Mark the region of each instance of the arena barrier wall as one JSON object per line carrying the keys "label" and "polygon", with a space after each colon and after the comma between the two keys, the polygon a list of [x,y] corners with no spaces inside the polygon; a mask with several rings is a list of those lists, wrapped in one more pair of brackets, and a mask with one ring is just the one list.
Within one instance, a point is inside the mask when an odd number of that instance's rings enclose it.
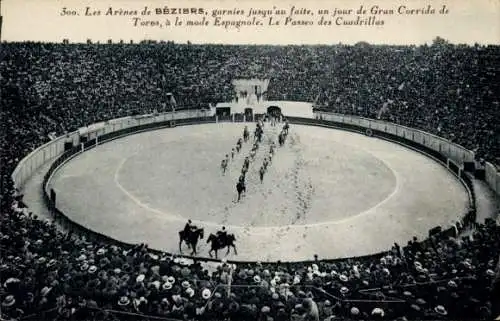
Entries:
{"label": "arena barrier wall", "polygon": [[[321,111],[315,111],[314,115],[317,120],[329,121],[335,123],[340,127],[354,129],[358,127],[355,131],[360,132],[366,131],[366,129],[377,130],[379,136],[390,135],[399,137],[416,144],[426,147],[426,153],[431,153],[435,158],[442,159],[456,165],[462,171],[469,171],[473,172],[475,169],[475,153],[459,145],[438,136],[416,129],[379,120],[370,119],[351,115],[346,115]],[[492,164],[487,162],[485,166],[485,180],[493,191],[500,196],[500,171]]]}
{"label": "arena barrier wall", "polygon": [[70,143],[73,147],[91,140],[99,136],[129,128],[143,125],[194,118],[201,118],[209,117],[210,111],[194,110],[187,110],[183,111],[178,111],[174,113],[169,112],[167,113],[124,117],[94,124],[81,128],[75,131],[59,137],[41,146],[22,159],[16,167],[12,174],[12,178],[17,189],[21,189],[25,183],[40,167],[64,153],[65,149],[72,148],[66,143]]}
{"label": "arena barrier wall", "polygon": [[[351,131],[379,138],[403,145],[422,153],[432,158],[452,172],[463,185],[468,193],[469,203],[469,208],[463,215],[460,221],[455,224],[444,229],[441,227],[435,227],[429,231],[429,236],[433,238],[445,238],[451,236],[455,238],[463,228],[474,223],[476,219],[476,197],[471,179],[467,176],[462,163],[461,165],[440,152],[439,144],[445,144],[439,140],[432,141],[431,137],[426,136],[427,133],[400,126],[392,126],[392,124],[376,121],[372,123],[370,119],[366,119],[344,115],[322,113],[315,115],[315,119],[292,117],[286,117],[291,123],[327,127]],[[459,150],[455,155],[467,157],[468,153]]]}
{"label": "arena barrier wall", "polygon": [[[50,210],[55,222],[66,230],[84,236],[89,240],[114,244],[127,248],[138,246],[113,239],[107,236],[89,229],[72,220],[58,209],[50,197],[50,192],[46,188],[51,177],[57,169],[72,158],[89,149],[106,142],[140,132],[184,125],[219,122],[218,118],[199,110],[190,110],[171,113],[144,115],[120,118],[84,127],[79,130],[58,138],[40,147],[23,159],[16,168],[12,176],[17,188],[21,187],[32,174],[49,161],[53,161],[43,180],[43,195],[46,205]],[[431,141],[427,133],[400,126],[395,126],[385,122],[353,117],[345,115],[321,113],[316,115],[317,119],[287,117],[293,123],[320,126],[343,129],[371,135],[392,141],[400,143],[423,152],[439,161],[446,166],[458,176],[470,193],[471,209],[459,223],[443,231],[439,228],[436,233],[430,233],[430,237],[423,242],[431,242],[437,238],[443,238],[457,235],[461,229],[475,219],[475,199],[471,181],[464,173],[462,166],[457,164],[439,152],[440,148],[448,151],[448,155],[454,155],[467,161],[471,155],[455,147],[447,146],[440,140]],[[386,255],[388,251],[351,259],[360,260],[372,260]],[[300,263],[309,264],[317,261],[315,259],[301,262],[278,262],[282,264],[295,264]],[[220,261],[215,259],[182,256],[190,259],[205,261]],[[320,261],[335,262],[346,258],[323,259]],[[227,261],[231,263],[240,263],[255,264],[255,262]],[[165,252],[152,250],[158,254]],[[266,264],[276,264],[272,262]]]}
{"label": "arena barrier wall", "polygon": [[[172,127],[172,119],[164,118],[156,122],[150,119],[132,120],[129,116],[117,122],[113,121],[109,121],[107,126],[86,127],[87,131],[81,131],[82,136],[86,138],[85,142],[77,144],[71,148],[64,151],[55,159],[46,173],[45,173],[42,185],[44,202],[49,209],[55,222],[65,230],[70,231],[76,234],[85,236],[87,240],[117,245],[126,248],[132,248],[137,246],[137,244],[131,244],[114,239],[108,236],[91,230],[72,220],[56,207],[50,196],[50,191],[47,187],[53,174],[62,166],[73,158],[82,153],[101,144],[129,135],[141,132],[164,128]],[[193,117],[197,115],[190,114],[188,118],[175,117],[175,126],[205,123],[213,123],[219,120],[215,117]],[[207,261],[220,262],[220,260],[207,258],[199,258],[181,255],[174,255],[177,257],[184,257],[200,261]],[[380,257],[388,252],[383,252],[356,258],[356,259]],[[255,264],[255,262],[228,261],[231,263],[242,263]],[[153,252],[159,255],[165,252],[152,249]],[[334,262],[345,258],[338,258],[327,261]],[[304,261],[304,263],[310,263],[316,260]],[[113,127],[114,131],[108,129]]]}
{"label": "arena barrier wall", "polygon": [[[30,176],[42,166],[48,162],[54,160],[44,177],[42,186],[44,202],[50,210],[55,221],[66,230],[84,236],[88,240],[113,244],[126,248],[137,248],[142,245],[125,243],[111,238],[106,235],[93,231],[73,221],[58,209],[52,201],[46,187],[51,177],[59,167],[72,158],[87,150],[106,142],[139,132],[184,125],[219,122],[218,117],[212,117],[201,111],[184,111],[180,112],[120,118],[101,123],[96,126],[88,126],[54,140],[40,147],[23,159],[18,165],[12,175],[17,188],[21,188]],[[349,116],[331,114],[327,120],[299,118],[289,119],[293,123],[332,127],[359,132],[369,135],[398,142],[419,150],[435,158],[459,176],[471,192],[473,210],[469,211],[460,223],[443,231],[431,234],[423,243],[431,243],[436,242],[438,238],[456,237],[460,230],[467,224],[467,220],[475,221],[475,199],[470,179],[464,173],[460,160],[467,161],[470,154],[448,144],[441,139],[431,140],[427,133],[382,122],[366,119],[355,119]],[[359,291],[360,299],[344,300],[335,297],[322,289],[314,288],[316,295],[325,298],[337,299],[341,301],[349,301],[370,310],[374,307],[378,307],[381,303],[395,307],[406,304],[404,300],[385,300],[364,298]],[[351,263],[376,260],[390,253],[390,250],[370,255],[348,259]],[[305,266],[318,261],[317,259],[301,262],[262,262],[262,267],[278,265]],[[489,184],[494,181],[498,189],[499,176],[492,164],[486,164],[486,176]],[[148,320],[176,320],[174,319],[134,314],[133,318]],[[186,257],[198,261],[221,262],[215,259],[175,255],[177,257]],[[251,266],[258,262],[227,261],[231,264],[236,263]],[[154,254],[172,256],[173,255],[162,251],[150,249]],[[321,259],[322,262],[336,262],[347,258]],[[228,295],[232,288],[248,286],[244,285],[229,284]],[[108,311],[118,316],[124,313],[117,311]],[[459,159],[452,159],[448,156],[455,156]],[[234,119],[237,123],[242,121]],[[34,320],[40,315],[36,314]]]}
{"label": "arena barrier wall", "polygon": [[488,184],[497,194],[498,195],[500,195],[500,172],[496,166],[488,162],[486,162],[485,167],[485,179]]}

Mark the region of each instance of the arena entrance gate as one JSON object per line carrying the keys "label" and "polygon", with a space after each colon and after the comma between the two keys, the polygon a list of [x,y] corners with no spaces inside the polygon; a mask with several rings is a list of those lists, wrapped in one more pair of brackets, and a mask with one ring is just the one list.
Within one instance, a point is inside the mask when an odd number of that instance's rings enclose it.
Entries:
{"label": "arena entrance gate", "polygon": [[239,122],[252,121],[253,119],[253,109],[248,107],[244,109],[242,113],[237,113],[233,114],[233,121],[235,122]]}
{"label": "arena entrance gate", "polygon": [[269,106],[267,109],[267,114],[271,116],[273,116],[280,117],[278,116],[282,115],[281,108],[277,106]]}
{"label": "arena entrance gate", "polygon": [[245,108],[244,110],[245,120],[247,121],[251,121],[253,118],[253,109],[251,108]]}
{"label": "arena entrance gate", "polygon": [[219,121],[231,121],[231,108],[229,107],[217,107],[216,110],[216,115]]}

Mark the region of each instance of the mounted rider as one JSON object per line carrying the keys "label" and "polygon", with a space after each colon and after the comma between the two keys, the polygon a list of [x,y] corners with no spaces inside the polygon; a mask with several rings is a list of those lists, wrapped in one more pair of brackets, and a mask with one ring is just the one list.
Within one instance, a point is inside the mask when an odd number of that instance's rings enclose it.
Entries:
{"label": "mounted rider", "polygon": [[222,226],[222,229],[218,231],[217,231],[216,235],[219,240],[221,244],[226,244],[227,236],[227,232],[225,226]]}
{"label": "mounted rider", "polygon": [[248,126],[245,126],[243,133],[243,138],[246,143],[249,137],[249,133]]}
{"label": "mounted rider", "polygon": [[197,229],[196,225],[192,224],[192,221],[189,219],[186,224],[184,228],[184,233],[187,235],[191,232]]}
{"label": "mounted rider", "polygon": [[279,145],[282,146],[283,146],[284,142],[285,144],[285,139],[286,135],[283,129],[278,136]]}
{"label": "mounted rider", "polygon": [[236,145],[236,151],[239,153],[242,147],[243,142],[242,138],[239,138]]}
{"label": "mounted rider", "polygon": [[257,142],[261,142],[262,137],[263,133],[263,130],[259,123],[258,123],[254,133],[254,137]]}

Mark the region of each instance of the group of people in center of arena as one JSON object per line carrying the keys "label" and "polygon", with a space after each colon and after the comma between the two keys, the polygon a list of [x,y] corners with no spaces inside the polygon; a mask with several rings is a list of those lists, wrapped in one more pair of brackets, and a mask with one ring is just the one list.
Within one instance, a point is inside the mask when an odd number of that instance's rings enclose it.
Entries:
{"label": "group of people in center of arena", "polygon": [[[264,124],[264,120],[258,120],[256,126],[253,143],[248,156],[244,159],[241,171],[236,187],[238,194],[237,202],[239,202],[243,193],[246,193],[246,174],[248,173],[251,161],[254,161],[258,149],[262,141]],[[200,229],[189,220],[180,234],[180,239],[179,248],[184,240],[193,250],[193,254],[196,254],[196,245],[199,238],[203,238],[203,229]],[[266,172],[271,163],[276,150],[276,144],[273,138],[269,137],[269,153],[264,157],[262,165],[258,171],[261,184],[262,184]],[[212,250],[216,250],[221,247],[232,246],[236,250],[234,246],[234,239],[228,239],[228,235],[225,227],[223,225],[222,229],[217,232],[215,236],[211,235],[211,237],[216,239],[216,245],[212,246]],[[238,138],[236,148],[232,148],[231,153],[231,161],[234,158],[234,152],[240,153],[243,142],[248,142],[250,138],[249,126],[245,126],[243,132],[243,137]],[[279,135],[279,141],[281,147],[283,145],[288,133],[289,125],[288,121],[286,121]],[[221,163],[221,168],[224,175],[230,160],[230,158],[227,153]],[[232,238],[235,236],[231,234]]]}
{"label": "group of people in center of arena", "polygon": [[[249,169],[250,162],[254,161],[264,133],[264,121],[262,120],[258,120],[255,127],[253,144],[248,156],[245,157],[239,178],[236,187],[238,195],[237,201],[241,201],[241,197],[246,191],[246,175]],[[220,165],[223,176],[226,172],[230,161],[234,159],[235,154],[240,152],[242,148],[242,145],[250,140],[250,132],[246,124],[243,131],[243,137],[239,137],[235,147],[231,149],[231,157],[227,153],[222,160]],[[264,176],[267,171],[268,167],[271,163],[276,149],[276,144],[271,138],[270,141],[269,153],[265,157],[262,165],[259,169],[259,174],[260,182],[263,183]],[[278,137],[278,141],[280,146],[284,144],[289,127],[289,123],[286,119],[283,128]],[[277,117],[273,115],[273,117],[264,117],[265,120],[272,120],[274,125],[281,117]]]}
{"label": "group of people in center of arena", "polygon": [[[250,152],[249,156],[245,157],[240,177],[239,178],[236,187],[238,193],[238,197],[237,201],[240,201],[242,193],[246,192],[246,188],[245,179],[250,165],[250,161],[254,161],[258,148],[259,150],[259,145],[262,141],[262,137],[264,132],[264,122],[260,120],[256,123],[256,128],[254,134],[254,142]],[[273,139],[271,137],[269,140],[269,151],[268,155],[264,157],[263,163],[259,170],[259,174],[260,182],[263,183],[264,177],[268,169],[268,167],[271,163],[276,150],[276,145]],[[283,128],[278,137],[279,145],[282,146],[284,145],[286,137],[288,134],[289,124],[286,119]],[[248,139],[249,134],[247,125],[245,127],[243,135],[245,143]],[[272,118],[276,120],[276,116]],[[241,138],[237,141],[240,142]]]}

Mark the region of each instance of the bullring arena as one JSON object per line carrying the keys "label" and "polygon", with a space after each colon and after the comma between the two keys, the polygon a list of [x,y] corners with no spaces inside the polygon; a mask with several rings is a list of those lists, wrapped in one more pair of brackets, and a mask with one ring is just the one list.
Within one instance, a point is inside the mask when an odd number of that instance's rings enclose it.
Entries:
{"label": "bullring arena", "polygon": [[[499,109],[497,64],[500,46],[461,46],[437,44],[430,46],[341,45],[327,46],[238,46],[175,44],[80,44],[2,43],[5,58],[0,61],[2,79],[1,138],[0,311],[1,320],[100,320],[296,321],[301,320],[492,320],[500,315],[500,236],[498,197],[500,189],[498,130]],[[223,249],[211,260],[208,242],[225,225],[239,253]],[[179,248],[179,236],[201,236],[194,255],[185,243]],[[231,152],[247,125],[251,139],[231,158]],[[264,127],[260,147],[251,147],[256,124]],[[242,181],[239,169],[252,148],[255,154]],[[272,147],[279,140],[267,172],[260,170]],[[287,121],[258,123],[266,116],[276,119],[282,113]],[[227,170],[223,173],[224,155],[229,155]],[[236,187],[242,191],[246,184],[246,191],[238,201]],[[198,229],[184,228],[191,219]],[[283,143],[285,124],[290,128]]]}
{"label": "bullring arena", "polygon": [[[441,164],[421,153],[399,144],[361,134],[330,128],[292,124],[285,145],[278,149],[261,184],[257,173],[269,148],[269,141],[276,141],[283,124],[265,123],[263,141],[247,175],[247,194],[237,203],[235,187],[244,157],[248,155],[251,143],[245,143],[241,152],[234,155],[224,176],[219,163],[229,153],[247,125],[252,132],[256,123],[219,122],[206,124],[197,124],[147,131],[110,141],[84,152],[69,160],[54,173],[47,186],[57,192],[57,207],[72,220],[94,231],[128,243],[146,243],[152,248],[179,255],[179,233],[188,219],[205,229],[205,237],[198,245],[198,257],[208,257],[207,236],[224,226],[236,236],[237,255],[220,251],[218,256],[237,261],[291,261],[312,260],[315,254],[320,258],[332,258],[362,256],[386,250],[396,242],[403,244],[413,235],[424,239],[432,227],[453,225],[467,209],[469,202],[467,191],[458,179]],[[183,243],[183,255],[191,251]]]}

